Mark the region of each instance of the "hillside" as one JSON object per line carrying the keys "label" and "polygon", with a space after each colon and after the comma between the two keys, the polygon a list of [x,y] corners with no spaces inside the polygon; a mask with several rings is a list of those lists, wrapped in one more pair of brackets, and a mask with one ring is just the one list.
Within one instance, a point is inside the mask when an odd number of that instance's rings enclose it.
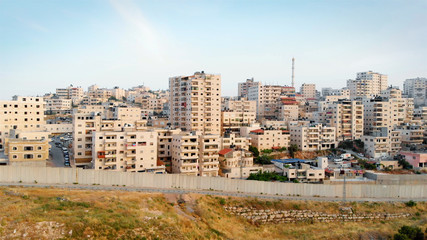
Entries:
{"label": "hillside", "polygon": [[260,211],[308,210],[330,214],[340,214],[340,204],[333,202],[281,201],[271,201],[248,198],[225,198],[193,194],[180,195],[172,194],[154,194],[117,191],[96,191],[31,188],[0,188],[0,239],[163,239],[386,239],[396,232],[403,225],[418,225],[424,230],[427,226],[427,204],[419,203],[411,207],[404,203],[348,203],[355,214],[389,214],[410,213],[410,217],[387,220],[379,219],[363,222],[337,222],[319,223],[307,221],[301,221],[294,223],[253,223],[243,217],[234,215],[224,208],[245,208]]}

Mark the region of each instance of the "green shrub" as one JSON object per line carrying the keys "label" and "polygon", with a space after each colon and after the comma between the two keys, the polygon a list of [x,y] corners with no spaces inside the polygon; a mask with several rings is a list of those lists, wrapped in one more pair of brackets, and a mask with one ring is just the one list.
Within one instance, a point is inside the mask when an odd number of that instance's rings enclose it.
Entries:
{"label": "green shrub", "polygon": [[413,207],[417,205],[417,203],[412,200],[409,201],[404,204],[408,207]]}
{"label": "green shrub", "polygon": [[406,226],[403,226],[399,229],[397,234],[394,235],[394,240],[423,240],[424,238],[424,234],[421,229],[422,228],[408,226],[404,225]]}
{"label": "green shrub", "polygon": [[226,204],[226,200],[224,198],[220,198],[219,201],[220,206],[221,205],[225,205]]}

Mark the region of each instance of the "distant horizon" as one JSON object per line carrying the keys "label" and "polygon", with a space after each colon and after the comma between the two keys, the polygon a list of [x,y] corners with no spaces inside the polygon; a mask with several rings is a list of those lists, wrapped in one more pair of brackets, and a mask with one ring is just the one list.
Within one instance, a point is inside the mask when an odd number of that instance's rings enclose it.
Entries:
{"label": "distant horizon", "polygon": [[389,85],[402,87],[404,80],[419,77],[427,77],[427,26],[426,1],[421,0],[405,1],[396,0],[360,1],[315,0],[295,1],[225,1],[170,0],[160,1],[124,0],[26,1],[0,0],[0,79],[2,83],[0,90],[0,99],[10,99],[13,95],[28,96],[42,95],[73,84],[85,88],[94,83],[107,88],[118,86],[125,89],[145,83],[151,89],[168,89],[168,77],[180,75],[188,75],[198,71],[222,74],[222,96],[237,96],[237,83],[253,77],[257,81],[267,84],[291,85],[291,72],[292,58],[295,57],[295,81],[296,91],[304,83],[314,83],[319,91],[324,87],[345,88],[347,79],[355,79],[356,73],[371,70],[389,76]]}

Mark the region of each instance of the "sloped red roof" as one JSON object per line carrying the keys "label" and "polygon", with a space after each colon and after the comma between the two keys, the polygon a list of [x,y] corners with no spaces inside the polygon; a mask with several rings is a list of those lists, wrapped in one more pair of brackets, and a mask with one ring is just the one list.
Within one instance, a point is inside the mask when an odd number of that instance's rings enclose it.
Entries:
{"label": "sloped red roof", "polygon": [[220,151],[219,152],[220,155],[224,155],[232,151],[233,151],[233,150],[229,148],[226,148]]}
{"label": "sloped red roof", "polygon": [[250,132],[257,133],[264,133],[264,130],[260,129],[256,129],[258,130],[253,130]]}

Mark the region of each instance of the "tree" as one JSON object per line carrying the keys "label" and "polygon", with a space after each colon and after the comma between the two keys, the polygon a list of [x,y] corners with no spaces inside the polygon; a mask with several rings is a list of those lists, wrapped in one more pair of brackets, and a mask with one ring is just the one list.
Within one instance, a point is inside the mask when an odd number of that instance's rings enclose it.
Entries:
{"label": "tree", "polygon": [[403,169],[408,169],[406,170],[412,169],[412,165],[403,158],[402,158],[398,160],[398,164],[400,167],[401,165]]}
{"label": "tree", "polygon": [[253,146],[250,145],[249,147],[249,151],[252,152],[254,157],[258,157],[259,156],[259,152],[257,148]]}
{"label": "tree", "polygon": [[112,96],[108,98],[108,101],[118,101],[118,99],[116,97]]}
{"label": "tree", "polygon": [[295,156],[295,152],[299,151],[298,150],[298,146],[295,144],[291,144],[288,149],[291,156],[293,159]]}
{"label": "tree", "polygon": [[408,226],[404,225],[406,226],[403,226],[399,229],[397,234],[394,235],[394,240],[423,240],[424,238],[424,234],[421,229],[422,228]]}
{"label": "tree", "polygon": [[257,164],[271,164],[272,157],[267,155],[262,155],[254,159],[254,162]]}

